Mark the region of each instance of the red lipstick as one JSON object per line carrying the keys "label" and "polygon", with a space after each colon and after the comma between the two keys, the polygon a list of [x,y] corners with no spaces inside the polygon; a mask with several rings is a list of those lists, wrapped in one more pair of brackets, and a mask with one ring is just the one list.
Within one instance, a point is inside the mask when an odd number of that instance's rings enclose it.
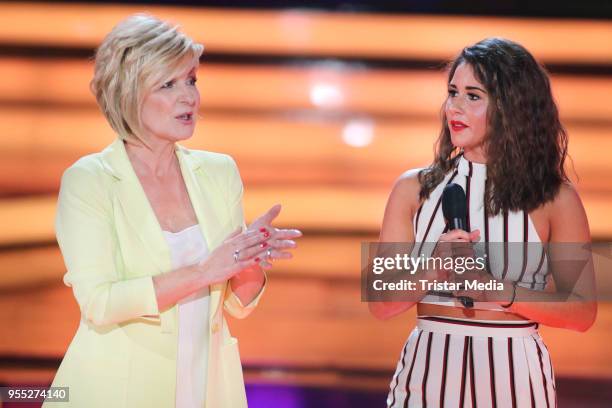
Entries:
{"label": "red lipstick", "polygon": [[463,130],[469,126],[464,123],[460,121],[451,120],[450,123],[451,129],[456,132],[462,131]]}

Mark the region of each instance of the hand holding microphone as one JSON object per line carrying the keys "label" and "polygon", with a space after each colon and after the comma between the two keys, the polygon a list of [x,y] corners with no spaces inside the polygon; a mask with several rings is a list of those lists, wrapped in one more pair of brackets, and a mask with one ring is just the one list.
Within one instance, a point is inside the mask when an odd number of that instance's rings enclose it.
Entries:
{"label": "hand holding microphone", "polygon": [[[442,196],[442,209],[445,220],[446,219],[449,232],[442,234],[437,242],[444,242],[453,243],[441,246],[445,247],[438,253],[448,253],[450,249],[450,255],[455,257],[460,256],[473,257],[474,253],[470,243],[479,241],[480,237],[480,230],[468,231],[467,224],[467,201],[465,193],[462,187],[455,183],[450,183],[444,188]],[[464,307],[470,308],[473,307],[473,299],[466,296],[458,296]],[[463,242],[467,245],[457,245],[458,242]]]}

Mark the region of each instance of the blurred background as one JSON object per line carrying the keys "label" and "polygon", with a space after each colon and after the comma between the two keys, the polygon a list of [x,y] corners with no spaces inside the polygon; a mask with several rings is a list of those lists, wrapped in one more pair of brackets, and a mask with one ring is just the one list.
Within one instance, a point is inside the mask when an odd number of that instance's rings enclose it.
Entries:
{"label": "blurred background", "polygon": [[[61,173],[80,156],[103,149],[115,138],[87,87],[93,72],[92,58],[96,46],[117,22],[134,12],[146,12],[181,25],[185,32],[206,47],[197,81],[202,97],[201,121],[187,147],[230,153],[237,161],[245,184],[245,210],[249,220],[278,201],[285,206],[278,224],[301,228],[305,234],[292,262],[276,264],[260,306],[247,320],[230,320],[231,332],[239,338],[250,407],[382,407],[402,345],[415,323],[415,310],[385,322],[375,320],[360,299],[360,243],[377,239],[386,199],[394,181],[404,170],[429,164],[440,125],[438,112],[446,95],[444,64],[465,46],[489,36],[504,36],[525,45],[551,72],[553,90],[570,137],[568,169],[582,197],[595,241],[612,241],[612,19],[611,2],[584,0],[570,3],[559,2],[409,1],[275,1],[129,2],[0,3],[0,299],[0,385],[49,385],[78,324],[79,311],[70,289],[60,281],[65,271],[52,226]],[[597,322],[586,334],[543,327],[542,332],[555,364],[560,407],[610,406],[612,382],[612,305],[600,302]],[[597,278],[604,284],[612,280],[601,272]]]}

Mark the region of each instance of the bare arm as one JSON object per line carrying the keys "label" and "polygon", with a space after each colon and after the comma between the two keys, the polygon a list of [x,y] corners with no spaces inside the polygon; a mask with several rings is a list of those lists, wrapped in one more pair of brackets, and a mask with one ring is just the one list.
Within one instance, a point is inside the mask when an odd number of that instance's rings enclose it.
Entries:
{"label": "bare arm", "polygon": [[[413,231],[413,218],[419,206],[419,197],[420,185],[418,181],[418,169],[406,172],[397,180],[390,194],[386,207],[380,235],[379,242],[400,242],[413,243],[415,239]],[[376,317],[380,319],[388,319],[404,312],[416,304],[416,302],[368,302],[370,312]]]}
{"label": "bare arm", "polygon": [[[525,288],[517,287],[517,298],[527,300],[514,303],[510,308],[512,312],[550,326],[585,331],[594,323],[597,311],[597,304],[595,300],[595,283],[592,260],[589,251],[578,251],[579,243],[590,243],[591,240],[587,217],[581,201],[575,189],[570,184],[563,184],[556,199],[548,205],[548,210],[550,225],[550,239],[549,262],[557,293],[544,294],[535,292]],[[534,297],[541,299],[545,296],[555,300],[550,302],[528,300]],[[582,261],[581,268],[576,268],[576,261]],[[574,262],[559,262],[564,260]]]}
{"label": "bare arm", "polygon": [[263,269],[258,265],[252,265],[231,278],[229,282],[231,289],[239,299],[242,304],[246,305],[252,302],[263,289],[266,278]]}
{"label": "bare arm", "polygon": [[[250,231],[242,234],[237,230],[219,247],[212,252],[205,260],[199,263],[181,268],[153,277],[153,281],[158,308],[160,312],[174,305],[181,299],[186,297],[204,287],[212,284],[226,281],[242,271],[253,267],[261,258],[265,249],[261,245],[268,237],[257,231]],[[235,250],[240,250],[239,262],[235,262],[233,256]]]}

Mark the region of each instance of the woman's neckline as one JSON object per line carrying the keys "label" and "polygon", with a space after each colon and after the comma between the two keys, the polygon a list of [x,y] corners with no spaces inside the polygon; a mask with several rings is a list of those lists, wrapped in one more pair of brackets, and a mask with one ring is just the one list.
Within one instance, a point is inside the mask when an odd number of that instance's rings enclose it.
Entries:
{"label": "woman's neckline", "polygon": [[172,235],[179,235],[187,231],[199,226],[199,224],[196,224],[189,226],[177,232],[168,231],[166,230],[162,230],[162,232]]}
{"label": "woman's neckline", "polygon": [[487,178],[487,165],[484,163],[473,162],[469,160],[461,153],[457,165],[457,171],[459,174],[471,177],[483,178]]}
{"label": "woman's neckline", "polygon": [[465,152],[462,151],[460,154],[461,158],[462,157],[467,161],[475,165],[482,165],[486,166],[486,161],[484,162],[480,162],[473,160],[468,159],[465,155]]}

